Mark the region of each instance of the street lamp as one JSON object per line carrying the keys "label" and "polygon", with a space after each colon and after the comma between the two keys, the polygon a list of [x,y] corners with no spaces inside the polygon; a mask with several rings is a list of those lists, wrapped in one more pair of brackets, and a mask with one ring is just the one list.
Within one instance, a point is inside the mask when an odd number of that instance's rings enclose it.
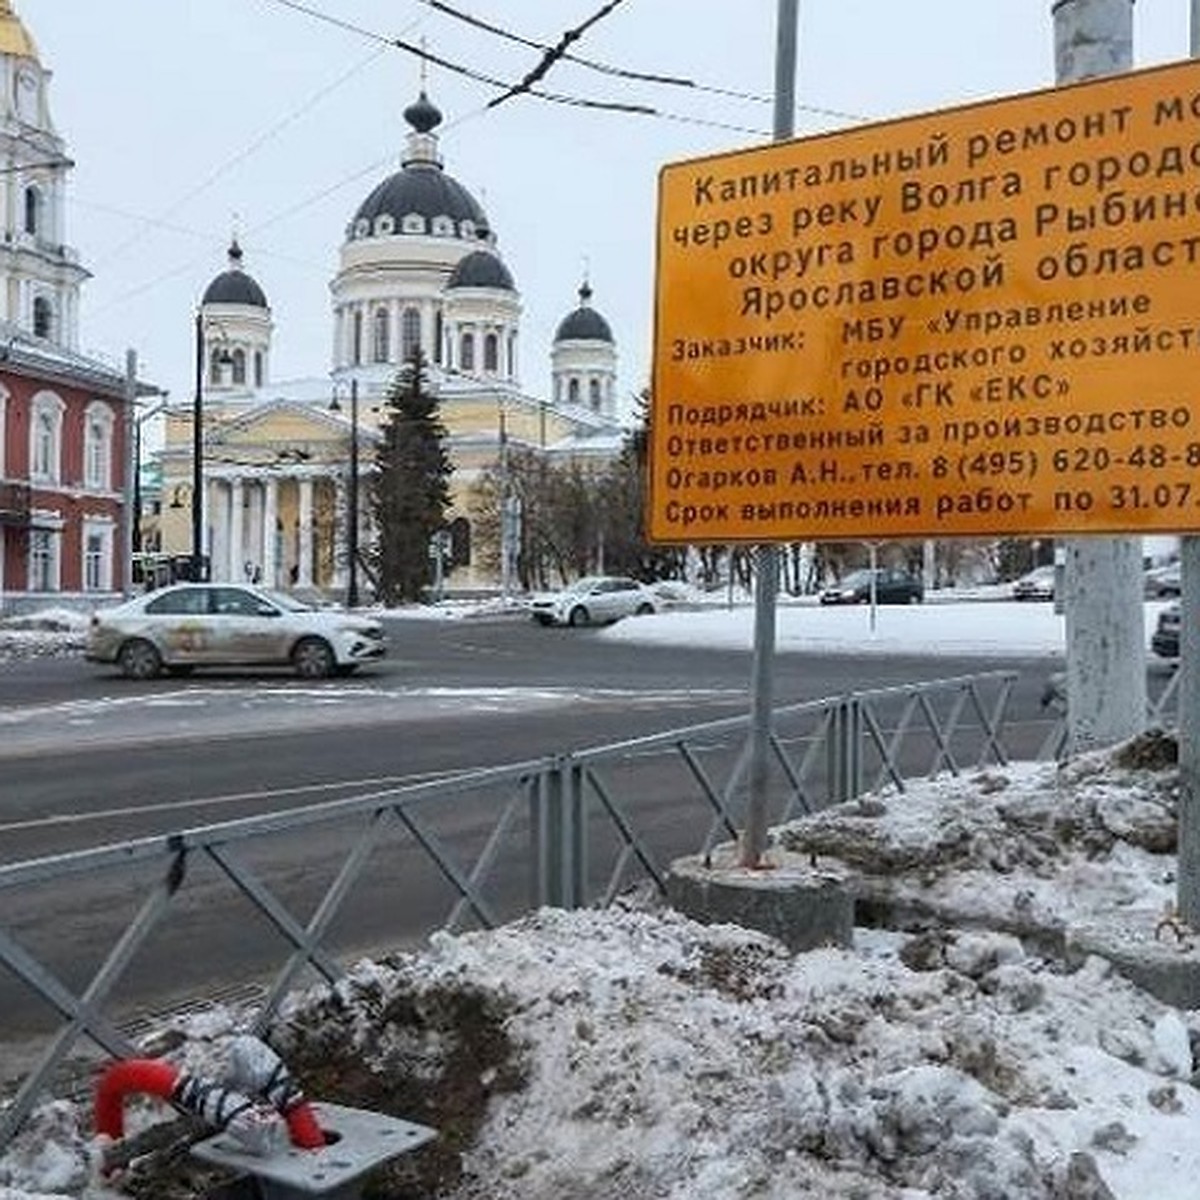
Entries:
{"label": "street lamp", "polygon": [[[359,469],[358,444],[359,438],[358,415],[358,378],[352,378],[350,384],[350,408],[351,438],[350,442],[347,539],[348,567],[346,604],[348,608],[356,608],[359,602],[357,577],[358,555]],[[341,412],[341,405],[335,392],[329,406],[330,411]]]}
{"label": "street lamp", "polygon": [[[193,581],[198,582],[204,578],[203,563],[204,504],[203,498],[203,388],[205,361],[204,319],[202,311],[198,309],[195,318],[195,379],[192,421],[192,486],[191,575]],[[232,363],[232,357],[223,345],[216,361],[220,367]]]}

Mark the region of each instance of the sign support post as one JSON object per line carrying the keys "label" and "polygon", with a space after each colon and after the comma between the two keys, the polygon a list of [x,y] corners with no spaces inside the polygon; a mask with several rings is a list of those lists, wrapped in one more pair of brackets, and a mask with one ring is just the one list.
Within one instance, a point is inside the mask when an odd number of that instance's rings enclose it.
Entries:
{"label": "sign support post", "polygon": [[[1067,539],[1065,546],[1064,601],[1066,641],[1068,749],[1072,753],[1107,745],[1135,735],[1145,729],[1146,707],[1143,555],[1140,535]],[[1060,85],[1132,70],[1132,0],[1057,0],[1053,8],[1057,81]]]}
{"label": "sign support post", "polygon": [[[770,765],[770,739],[774,689],[774,666],[779,557],[778,549],[774,542],[757,547],[756,560],[755,614],[752,683],[751,744],[746,822],[741,843],[740,866],[753,868],[760,865],[766,839],[766,820]],[[773,137],[777,142],[789,139],[794,134],[795,85],[797,54],[798,0],[779,0],[778,8]]]}
{"label": "sign support post", "polygon": [[[1200,928],[1200,624],[1200,537],[1192,535],[1182,538],[1181,569],[1180,684],[1178,718],[1179,760],[1181,783],[1178,825],[1177,906],[1181,919],[1194,928]],[[1200,0],[1191,0],[1190,23],[1190,55],[1200,59]]]}

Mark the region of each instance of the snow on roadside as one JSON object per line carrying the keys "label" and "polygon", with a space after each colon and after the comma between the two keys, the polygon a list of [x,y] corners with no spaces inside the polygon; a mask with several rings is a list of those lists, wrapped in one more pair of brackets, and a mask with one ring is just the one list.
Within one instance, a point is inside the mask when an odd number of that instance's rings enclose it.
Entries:
{"label": "snow on roadside", "polygon": [[[448,1200],[651,1200],[827,1197],[831,1200],[1079,1200],[1193,1200],[1200,1171],[1200,1094],[1192,1083],[1200,1014],[1165,1006],[1093,956],[1070,964],[1043,957],[1006,932],[954,929],[910,935],[859,930],[854,950],[823,949],[793,957],[767,937],[729,926],[703,927],[671,911],[630,907],[602,912],[543,910],[493,932],[434,936],[425,950],[358,964],[340,985],[294,995],[273,1039],[289,1061],[320,1064],[347,1055],[366,1094],[405,1086],[414,1108],[398,1114],[423,1122],[452,1086],[449,1063],[477,1060],[478,1121],[467,1138],[447,1124],[451,1178],[438,1177]],[[880,863],[893,875],[986,917],[992,892],[1000,915],[1020,888],[1037,888],[1032,904],[1048,920],[1074,921],[1119,906],[1158,906],[1170,891],[1176,771],[1163,757],[1091,755],[1064,769],[1020,766],[916,785],[906,794],[809,818],[809,838]],[[99,1197],[86,1185],[90,1152],[81,1116],[60,1103],[39,1115],[0,1164],[0,1200],[30,1200],[30,1194]],[[229,1038],[247,1019],[237,1011],[218,1009],[178,1026],[186,1038],[172,1054],[190,1069],[218,1074]],[[501,1063],[473,1057],[473,1038],[510,1056]],[[445,1023],[448,1014],[472,1013],[476,1029]],[[794,839],[801,822],[777,832]]]}

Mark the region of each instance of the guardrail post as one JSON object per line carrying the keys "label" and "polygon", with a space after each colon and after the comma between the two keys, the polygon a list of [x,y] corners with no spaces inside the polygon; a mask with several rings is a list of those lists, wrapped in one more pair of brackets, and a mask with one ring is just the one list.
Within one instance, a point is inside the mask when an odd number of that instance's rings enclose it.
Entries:
{"label": "guardrail post", "polygon": [[587,846],[583,780],[583,768],[569,756],[559,756],[552,760],[536,780],[531,795],[531,830],[533,845],[532,863],[533,869],[532,896],[535,906],[578,908],[587,904]]}
{"label": "guardrail post", "polygon": [[840,700],[831,708],[827,736],[827,799],[830,806],[857,798],[862,792],[862,717],[860,700],[855,697],[848,697]]}

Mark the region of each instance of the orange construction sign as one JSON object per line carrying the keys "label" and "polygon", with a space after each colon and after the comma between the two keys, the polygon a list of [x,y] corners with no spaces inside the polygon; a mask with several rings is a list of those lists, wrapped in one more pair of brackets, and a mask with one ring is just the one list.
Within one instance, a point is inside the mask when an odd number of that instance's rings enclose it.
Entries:
{"label": "orange construction sign", "polygon": [[665,167],[660,178],[649,530],[654,541],[676,543],[1198,531],[1200,523],[1200,63],[1189,63]]}

